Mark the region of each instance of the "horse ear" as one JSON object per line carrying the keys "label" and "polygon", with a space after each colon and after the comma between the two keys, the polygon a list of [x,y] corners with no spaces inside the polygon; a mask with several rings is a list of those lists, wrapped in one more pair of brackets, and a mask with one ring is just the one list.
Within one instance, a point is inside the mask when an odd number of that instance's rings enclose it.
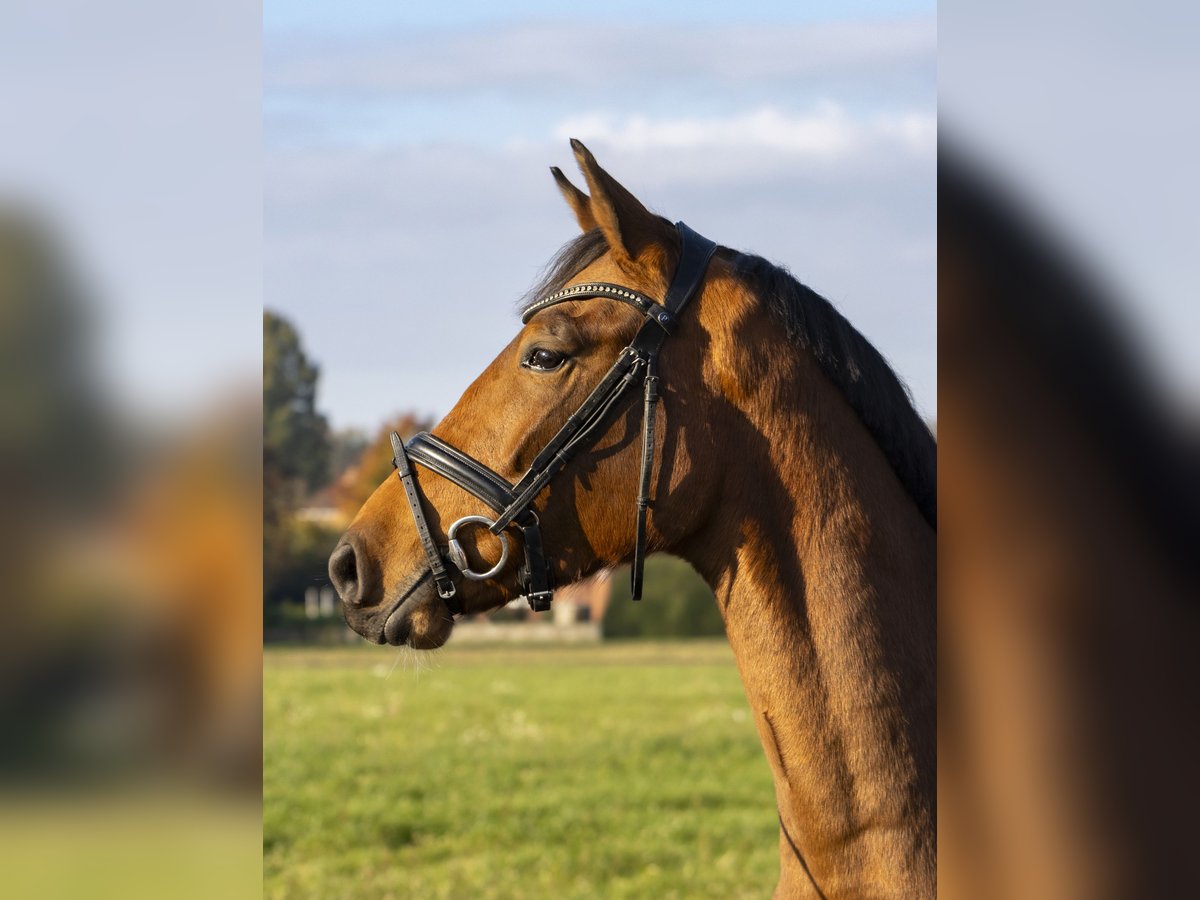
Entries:
{"label": "horse ear", "polygon": [[604,233],[611,251],[619,264],[633,264],[647,249],[669,243],[672,230],[663,220],[651,213],[625,188],[596,163],[595,158],[580,141],[571,138],[571,145],[591,193],[589,208],[594,222]]}
{"label": "horse ear", "polygon": [[595,229],[598,225],[592,212],[588,195],[572,184],[558,167],[551,167],[551,172],[563,196],[574,213],[581,229],[585,232]]}

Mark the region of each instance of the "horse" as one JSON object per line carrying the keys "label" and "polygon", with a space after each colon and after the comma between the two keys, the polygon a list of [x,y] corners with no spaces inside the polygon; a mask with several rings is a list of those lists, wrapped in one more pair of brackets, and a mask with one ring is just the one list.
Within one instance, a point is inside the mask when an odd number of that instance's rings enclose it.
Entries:
{"label": "horse", "polygon": [[[700,270],[690,305],[679,313],[653,373],[662,403],[615,402],[593,423],[595,440],[559,469],[527,508],[545,535],[544,556],[554,583],[565,584],[631,560],[642,551],[673,553],[692,564],[714,591],[775,784],[779,823],[780,874],[775,897],[930,897],[936,890],[936,442],[896,375],[873,346],[818,294],[761,257],[717,247]],[[634,305],[601,298],[539,301],[569,289],[607,283],[649,299],[667,296],[689,232],[650,212],[578,142],[570,142],[588,190],[551,171],[582,232],[558,253],[530,294],[524,325],[432,432],[443,447],[462,448],[502,486],[527,474],[543,447],[565,428],[645,319]],[[500,553],[497,541],[529,542],[518,517],[497,528],[459,531],[456,566],[439,561],[451,524],[480,512],[480,490],[464,490],[465,478],[424,466],[416,479],[397,437],[398,477],[382,482],[357,514],[329,560],[349,626],[369,640],[426,649],[440,647],[452,633],[455,611],[477,615],[530,592],[514,564],[476,581]],[[644,518],[629,516],[631,500],[646,493]],[[644,449],[650,464],[643,474],[636,456]]]}

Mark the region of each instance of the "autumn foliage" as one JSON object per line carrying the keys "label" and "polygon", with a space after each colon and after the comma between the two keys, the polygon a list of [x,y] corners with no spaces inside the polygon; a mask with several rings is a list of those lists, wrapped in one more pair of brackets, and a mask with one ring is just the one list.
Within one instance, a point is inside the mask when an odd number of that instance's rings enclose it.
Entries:
{"label": "autumn foliage", "polygon": [[389,436],[391,432],[397,431],[405,441],[418,432],[430,428],[431,424],[410,414],[406,414],[394,418],[385,423],[363,451],[357,462],[338,476],[333,486],[333,499],[338,509],[348,520],[353,517],[377,487],[393,473],[393,453]]}

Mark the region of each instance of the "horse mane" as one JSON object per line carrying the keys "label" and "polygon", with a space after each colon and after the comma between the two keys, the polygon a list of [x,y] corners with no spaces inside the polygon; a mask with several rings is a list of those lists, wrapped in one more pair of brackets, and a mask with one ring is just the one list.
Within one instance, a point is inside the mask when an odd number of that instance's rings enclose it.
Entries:
{"label": "horse mane", "polygon": [[[733,252],[733,271],[783,325],[787,338],[812,354],[826,377],[840,390],[881,450],[928,523],[936,529],[936,441],[912,404],[911,395],[881,354],[824,298],[797,280],[787,269],[750,254]],[[542,271],[534,286],[520,300],[520,311],[565,286],[569,280],[607,251],[607,242],[598,228],[581,234],[563,246]]]}
{"label": "horse mane", "polygon": [[930,526],[936,530],[936,442],[928,427],[914,408],[910,393],[883,356],[830,302],[796,279],[786,268],[747,253],[734,253],[733,271],[783,325],[788,337],[814,357],[823,373],[840,391],[883,452],[890,465]]}

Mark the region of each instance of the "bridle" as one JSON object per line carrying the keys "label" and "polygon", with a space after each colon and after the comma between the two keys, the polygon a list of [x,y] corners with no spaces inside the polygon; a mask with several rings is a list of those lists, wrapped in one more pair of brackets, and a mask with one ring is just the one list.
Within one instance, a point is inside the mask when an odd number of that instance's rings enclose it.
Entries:
{"label": "bridle", "polygon": [[[646,529],[655,440],[655,415],[658,399],[657,357],[685,307],[697,292],[716,245],[679,221],[675,226],[681,240],[680,259],[662,304],[633,289],[605,282],[582,283],[562,289],[528,306],[522,317],[523,325],[538,313],[559,303],[597,298],[617,300],[636,308],[646,319],[629,345],[622,350],[605,376],[538,455],[515,485],[476,459],[427,432],[416,434],[406,446],[395,431],[391,435],[395,463],[437,591],[453,615],[464,612],[444,557],[468,580],[486,580],[496,577],[506,565],[509,550],[506,529],[513,525],[521,530],[525,559],[518,579],[531,608],[538,612],[550,609],[553,592],[534,500],[564,466],[597,439],[610,413],[640,383],[644,396],[642,455],[636,514],[636,539],[631,574],[633,600],[641,599],[646,541]],[[432,536],[426,521],[410,460],[444,477],[483,502],[497,514],[495,520],[476,514],[460,518],[449,527],[445,557]],[[472,572],[456,535],[465,525],[484,525],[502,541],[501,559],[488,572]]]}

